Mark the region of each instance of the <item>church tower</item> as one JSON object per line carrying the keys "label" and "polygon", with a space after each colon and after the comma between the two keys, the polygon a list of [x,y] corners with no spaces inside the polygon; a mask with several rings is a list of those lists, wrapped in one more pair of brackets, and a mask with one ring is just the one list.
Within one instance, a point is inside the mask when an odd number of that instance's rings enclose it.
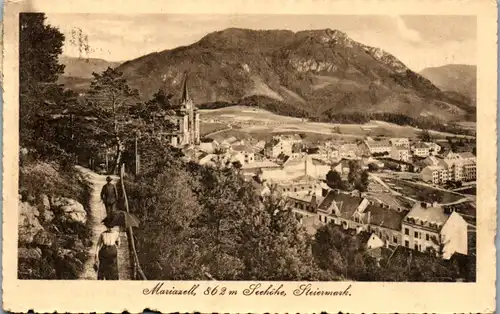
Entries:
{"label": "church tower", "polygon": [[185,137],[184,142],[187,144],[192,144],[197,145],[200,143],[200,139],[199,130],[200,132],[199,123],[199,115],[198,111],[189,95],[187,81],[188,83],[188,75],[186,71],[184,78],[182,86],[181,103],[181,110],[183,110],[185,114],[184,120],[186,124],[185,129]]}

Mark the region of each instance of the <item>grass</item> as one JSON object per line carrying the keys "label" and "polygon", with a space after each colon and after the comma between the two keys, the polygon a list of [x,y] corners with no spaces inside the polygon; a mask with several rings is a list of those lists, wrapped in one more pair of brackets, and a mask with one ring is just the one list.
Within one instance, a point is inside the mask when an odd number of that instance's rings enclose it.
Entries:
{"label": "grass", "polygon": [[[377,137],[377,136],[388,137],[406,137],[415,139],[419,136],[420,130],[409,126],[403,126],[381,121],[372,121],[366,124],[355,124],[325,123],[311,122],[298,118],[278,115],[263,109],[244,106],[233,106],[223,108],[207,110],[200,110],[201,119],[207,122],[208,125],[215,124],[212,126],[207,126],[208,129],[214,128],[216,130],[218,124],[230,124],[234,127],[238,128],[247,133],[258,136],[257,133],[265,133],[280,134],[293,132],[298,133],[311,133],[320,134],[324,136],[347,138],[362,138],[366,136]],[[435,138],[446,137],[447,135],[436,132],[431,132]]]}
{"label": "grass", "polygon": [[463,196],[452,192],[445,191],[422,185],[416,184],[403,180],[396,179],[390,178],[383,178],[384,182],[385,182],[395,190],[401,193],[406,196],[414,199],[418,201],[432,202],[445,203],[443,204],[454,202],[464,198]]}
{"label": "grass", "polygon": [[219,123],[201,122],[200,125],[200,135],[202,136],[228,128],[228,126],[227,124]]}

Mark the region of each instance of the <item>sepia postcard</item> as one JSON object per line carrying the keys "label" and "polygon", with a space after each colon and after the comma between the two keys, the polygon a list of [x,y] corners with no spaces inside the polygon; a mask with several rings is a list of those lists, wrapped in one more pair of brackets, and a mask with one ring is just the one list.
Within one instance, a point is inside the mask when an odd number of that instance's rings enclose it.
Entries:
{"label": "sepia postcard", "polygon": [[3,25],[3,309],[12,312],[139,313],[147,309],[160,312],[243,313],[467,313],[495,313],[496,250],[494,243],[496,231],[497,10],[495,1],[421,1],[207,0],[171,1],[23,0],[6,2]]}

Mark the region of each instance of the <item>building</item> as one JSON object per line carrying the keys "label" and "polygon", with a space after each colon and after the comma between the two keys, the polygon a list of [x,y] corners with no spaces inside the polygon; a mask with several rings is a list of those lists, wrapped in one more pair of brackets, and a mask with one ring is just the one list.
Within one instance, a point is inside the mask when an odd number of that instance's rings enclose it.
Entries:
{"label": "building", "polygon": [[326,174],[331,170],[331,165],[327,162],[315,159],[308,155],[301,154],[290,158],[283,164],[283,177],[277,177],[276,180],[289,180],[296,177],[303,175],[305,173],[313,177],[322,179],[326,178]]}
{"label": "building", "polygon": [[389,208],[389,206],[382,204],[375,204],[375,203],[368,206],[366,210],[369,218],[366,222],[368,226],[365,229],[377,235],[385,244],[385,246],[390,247],[402,245],[401,228],[402,222],[408,211],[403,211]]}
{"label": "building", "polygon": [[441,150],[441,146],[433,142],[425,142],[423,143],[429,147],[429,151],[430,155],[437,155]]}
{"label": "building", "polygon": [[282,154],[288,156],[292,154],[293,150],[293,146],[294,142],[287,139],[283,139],[279,137],[275,137],[265,144],[264,151],[264,155],[269,158],[276,158],[280,155]]}
{"label": "building", "polygon": [[349,159],[358,158],[360,154],[358,145],[355,143],[346,143],[341,145],[338,147],[339,155],[338,153],[338,158],[347,158]]}
{"label": "building", "polygon": [[430,154],[430,147],[424,143],[420,142],[418,142],[412,146],[413,155],[419,157],[424,158],[429,156]]}
{"label": "building", "polygon": [[435,204],[430,204],[417,202],[403,220],[402,225],[402,230],[403,246],[421,252],[428,252],[429,250],[438,253],[442,253],[443,258],[448,259],[455,253],[467,255],[468,226],[464,219],[458,214],[450,209],[446,210],[442,207]]}
{"label": "building", "polygon": [[255,160],[255,150],[254,146],[253,146],[248,143],[237,143],[237,145],[232,145],[231,147],[231,151],[241,153],[243,156],[243,160],[242,165],[252,163],[257,160]]}
{"label": "building", "polygon": [[451,181],[471,181],[476,179],[476,163],[475,156],[470,153],[457,153],[449,152],[442,160],[431,156],[427,158],[435,158],[435,160],[430,160],[428,162],[437,161],[437,165],[427,166],[421,171],[422,180],[426,182],[431,182],[434,184],[442,184]]}
{"label": "building", "polygon": [[403,146],[392,146],[390,153],[390,158],[394,159],[395,160],[407,162],[409,161],[409,149]]}
{"label": "building", "polygon": [[422,171],[421,170],[421,175],[422,181],[431,183],[436,185],[444,183],[448,181],[449,181],[448,171],[445,167],[437,165],[435,166],[430,166],[424,167]]}
{"label": "building", "polygon": [[365,143],[371,155],[372,154],[388,154],[390,153],[392,149],[392,145],[389,141],[385,140],[379,141],[370,140],[366,140]]}
{"label": "building", "polygon": [[392,146],[400,146],[408,148],[410,147],[410,143],[408,138],[390,138],[389,141]]}
{"label": "building", "polygon": [[200,117],[197,109],[189,96],[187,84],[188,78],[187,73],[183,81],[180,107],[175,110],[175,115],[169,117],[169,119],[176,127],[175,131],[167,135],[172,146],[196,145],[200,145]]}

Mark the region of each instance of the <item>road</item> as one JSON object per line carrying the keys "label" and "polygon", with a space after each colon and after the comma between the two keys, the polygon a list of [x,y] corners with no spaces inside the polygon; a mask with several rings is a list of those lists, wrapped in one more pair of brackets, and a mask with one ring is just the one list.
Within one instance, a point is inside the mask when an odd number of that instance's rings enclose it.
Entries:
{"label": "road", "polygon": [[[97,174],[88,169],[77,166],[77,169],[83,173],[89,180],[92,184],[92,191],[90,205],[89,220],[92,231],[92,245],[88,250],[88,252],[90,257],[84,265],[84,269],[80,276],[80,279],[93,280],[97,280],[97,274],[94,268],[95,256],[97,244],[100,234],[106,229],[102,222],[106,215],[104,204],[100,201],[100,191],[102,187],[106,182],[106,176]],[[119,280],[130,280],[130,256],[127,236],[125,232],[120,232],[120,236],[121,244],[118,251],[118,258]],[[117,177],[113,177],[114,181],[116,182]]]}

